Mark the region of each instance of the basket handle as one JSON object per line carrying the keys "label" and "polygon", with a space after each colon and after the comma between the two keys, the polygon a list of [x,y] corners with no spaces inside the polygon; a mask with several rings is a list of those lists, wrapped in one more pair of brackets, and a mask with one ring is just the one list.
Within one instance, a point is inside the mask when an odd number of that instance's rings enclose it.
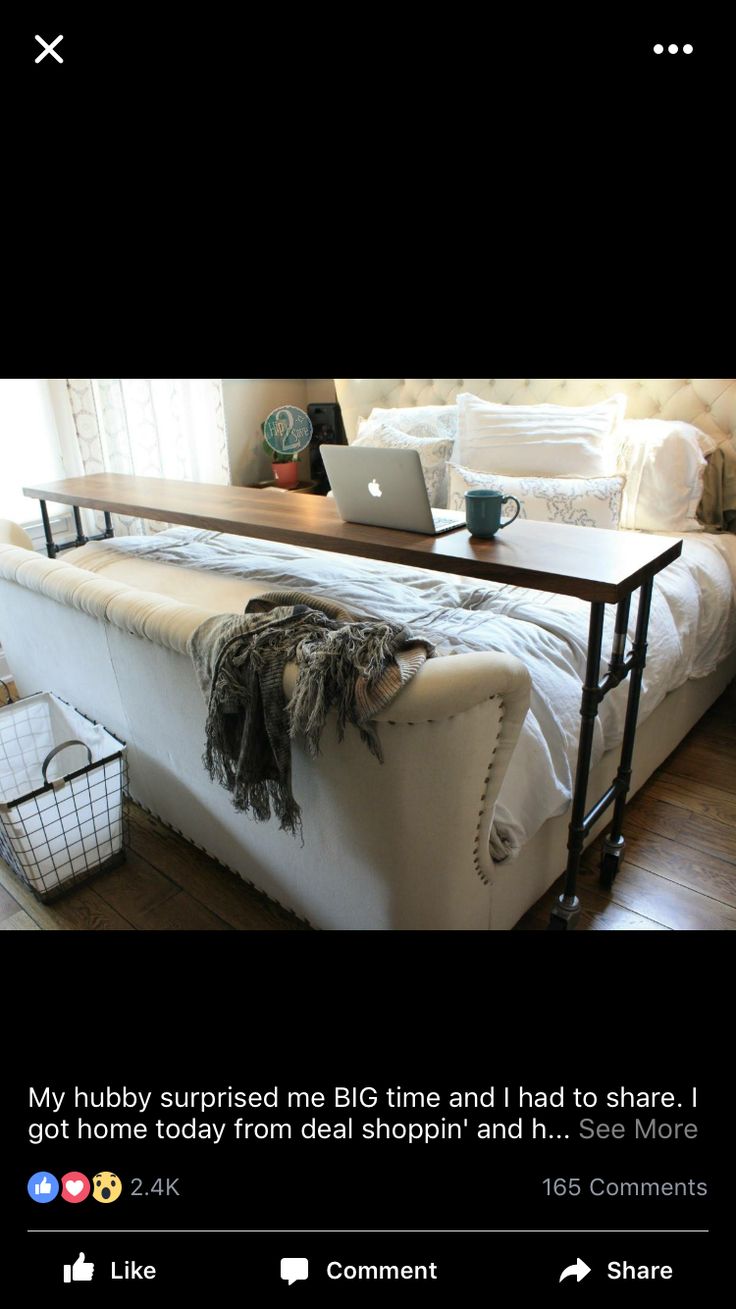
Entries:
{"label": "basket handle", "polygon": [[92,764],[92,753],[88,745],[76,739],[71,739],[57,746],[48,753],[42,764],[42,773],[44,784],[48,786],[47,773],[47,769],[52,759],[62,751],[73,745],[78,745],[87,750],[88,758],[88,764]]}

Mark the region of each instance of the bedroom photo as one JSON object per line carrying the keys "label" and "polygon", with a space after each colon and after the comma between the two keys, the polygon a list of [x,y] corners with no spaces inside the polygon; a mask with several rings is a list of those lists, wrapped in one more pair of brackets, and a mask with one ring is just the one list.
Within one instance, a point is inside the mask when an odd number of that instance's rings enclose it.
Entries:
{"label": "bedroom photo", "polygon": [[15,379],[0,379],[0,927],[12,931],[724,931],[736,924],[736,379]]}

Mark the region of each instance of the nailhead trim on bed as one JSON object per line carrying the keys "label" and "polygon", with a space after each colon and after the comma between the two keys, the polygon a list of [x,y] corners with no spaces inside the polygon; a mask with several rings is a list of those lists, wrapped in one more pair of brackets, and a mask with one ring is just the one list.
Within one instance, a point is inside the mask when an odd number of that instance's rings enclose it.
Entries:
{"label": "nailhead trim on bed", "polygon": [[[479,812],[479,820],[483,817],[492,772],[493,764],[501,733],[504,717],[504,707],[502,702],[497,736],[488,766],[488,775],[484,780],[484,789],[481,799],[482,808]],[[475,870],[483,885],[488,886],[490,882],[483,872],[480,866],[479,855],[481,823],[479,822],[476,828],[476,837],[473,850]],[[430,724],[438,720],[422,720],[422,724],[417,724],[413,722],[399,723],[393,720],[385,720],[381,725],[399,726],[399,727]],[[499,699],[499,695],[495,694],[487,698],[491,701]],[[441,722],[451,721],[456,715],[450,715]]]}
{"label": "nailhead trim on bed", "polygon": [[[500,737],[504,718],[504,707],[502,702],[497,736],[488,766],[488,775],[485,779],[482,801],[483,807],[479,813],[479,819],[482,818],[485,808],[495,755]],[[476,872],[483,885],[488,886],[490,882],[483,872],[480,866],[479,855],[481,825],[479,821],[476,830],[476,838],[474,846],[474,864]],[[497,699],[497,696],[493,696],[489,699]]]}

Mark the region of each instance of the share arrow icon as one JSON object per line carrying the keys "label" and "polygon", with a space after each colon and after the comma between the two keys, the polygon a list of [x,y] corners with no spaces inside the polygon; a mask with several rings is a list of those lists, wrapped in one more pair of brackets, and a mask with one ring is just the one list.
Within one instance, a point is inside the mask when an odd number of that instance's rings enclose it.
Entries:
{"label": "share arrow icon", "polygon": [[582,1259],[578,1258],[576,1263],[567,1267],[562,1273],[559,1279],[560,1283],[570,1276],[575,1276],[579,1283],[591,1270]]}

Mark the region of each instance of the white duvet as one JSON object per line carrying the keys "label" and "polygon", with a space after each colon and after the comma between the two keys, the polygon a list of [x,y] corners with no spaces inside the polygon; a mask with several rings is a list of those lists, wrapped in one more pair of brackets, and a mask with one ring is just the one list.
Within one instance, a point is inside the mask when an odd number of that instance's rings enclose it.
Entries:
{"label": "white duvet", "polygon": [[[491,852],[496,861],[513,857],[549,818],[563,814],[571,802],[578,741],[581,686],[585,671],[589,606],[581,600],[519,588],[485,583],[344,556],[181,527],[146,538],[119,538],[105,543],[104,550],[216,571],[264,582],[266,588],[297,588],[336,596],[356,610],[402,623],[429,635],[442,655],[488,650],[509,652],[523,660],[532,677],[531,706],[500,794],[491,836]],[[645,721],[667,694],[692,678],[704,678],[736,648],[736,537],[694,533],[685,538],[682,557],[658,575],[655,584],[639,722]],[[603,700],[595,734],[593,765],[622,739],[628,682]],[[608,660],[616,607],[607,605],[603,653]],[[633,598],[629,635],[634,635],[638,600]]]}

